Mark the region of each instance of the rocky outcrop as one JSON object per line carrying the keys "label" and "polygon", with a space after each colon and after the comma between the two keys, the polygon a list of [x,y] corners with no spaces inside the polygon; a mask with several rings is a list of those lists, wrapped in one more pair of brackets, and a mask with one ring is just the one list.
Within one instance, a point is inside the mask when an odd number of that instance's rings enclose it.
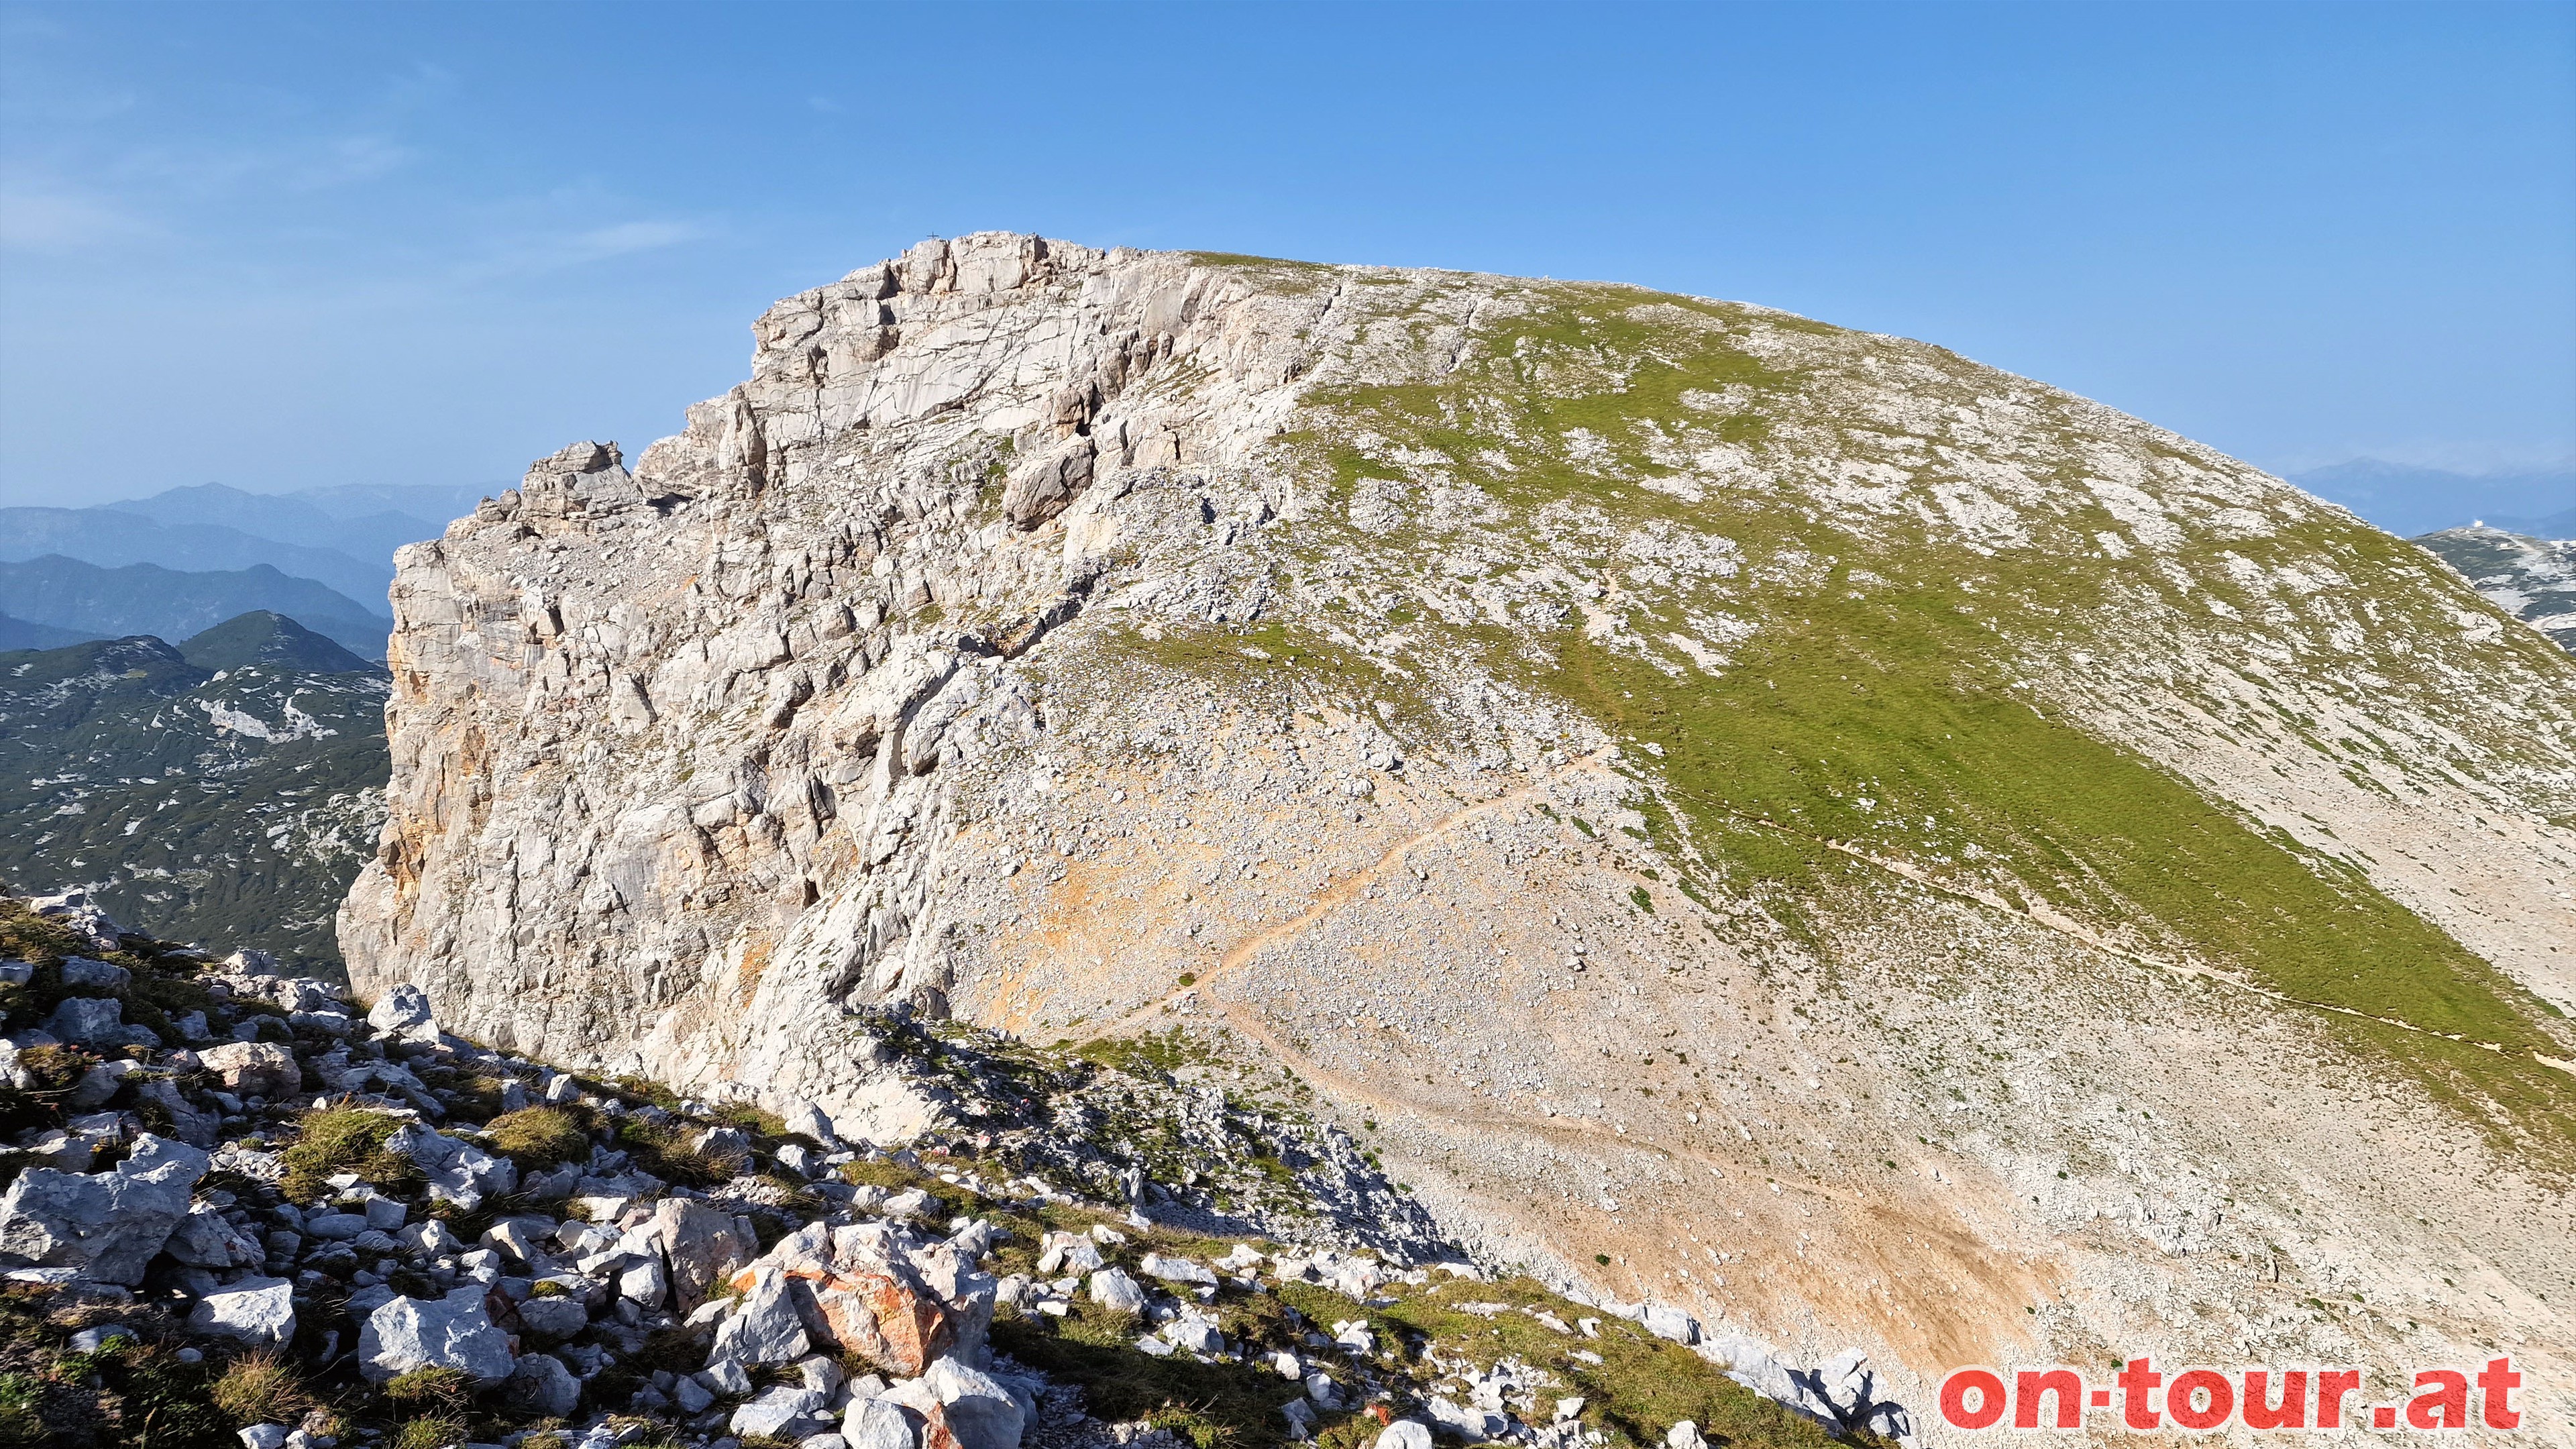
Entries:
{"label": "rocky outcrop", "polygon": [[482,1285],[470,1284],[429,1300],[396,1295],[368,1314],[358,1340],[358,1354],[364,1376],[379,1383],[423,1368],[456,1370],[487,1386],[512,1376],[516,1364],[508,1337],[491,1321]]}
{"label": "rocky outcrop", "polygon": [[2564,1196],[2576,988],[2576,665],[2418,552],[2188,439],[1930,347],[1733,304],[1589,284],[1117,251],[991,234],[935,243],[776,305],[756,323],[752,376],[638,458],[583,442],[400,562],[389,824],[340,921],[362,992],[414,985],[447,1030],[567,1065],[660,1076],[712,1101],[813,1104],[841,1139],[896,1142],[959,1120],[952,1084],[886,1061],[882,1012],[1284,1068],[1412,1185],[1448,1232],[1603,1303],[1664,1302],[1810,1363],[1857,1342],[1898,1399],[1945,1366],[2102,1345],[2232,1362],[2248,1343],[2398,1363],[2423,1345],[2314,1318],[2304,1303],[2377,1293],[2428,1325],[2487,1314],[2422,1264],[2476,1258],[2524,1341],[2566,1348],[2541,1295],[2576,1293],[2552,1245],[2576,1231]]}
{"label": "rocky outcrop", "polygon": [[[830,1025],[854,986],[869,1000],[946,991],[954,975],[938,932],[911,929],[945,862],[933,860],[948,793],[930,773],[983,738],[1035,738],[1035,693],[1010,661],[1081,605],[1113,543],[1031,535],[1112,473],[1108,495],[1148,489],[1158,510],[1195,512],[1202,500],[1172,469],[1240,455],[1285,416],[1304,329],[1326,300],[1284,298],[1178,257],[1096,252],[1030,238],[983,235],[924,248],[783,304],[761,320],[755,379],[691,413],[688,432],[655,445],[632,474],[614,445],[581,443],[533,466],[522,486],[403,557],[392,735],[412,769],[384,856],[343,913],[365,990],[420,985],[456,1029],[566,1060],[614,1057],[692,1082],[754,1081],[872,1121],[876,1137],[921,1130],[930,1108],[861,1095],[867,1046]],[[517,883],[503,900],[449,868],[453,845],[497,829],[484,768],[532,771],[584,825],[511,866]],[[624,770],[589,777],[565,748],[596,725],[629,750],[661,754],[716,717],[758,721],[706,762],[669,755],[675,789],[631,793]],[[722,973],[757,982],[780,951],[796,958],[749,1015],[704,990]],[[793,940],[823,885],[871,882]],[[924,633],[898,624],[928,608],[953,621]],[[548,561],[535,572],[504,560],[522,545]],[[765,513],[791,500],[799,523],[775,529]],[[813,1028],[792,1041],[768,1026],[791,1018]]]}

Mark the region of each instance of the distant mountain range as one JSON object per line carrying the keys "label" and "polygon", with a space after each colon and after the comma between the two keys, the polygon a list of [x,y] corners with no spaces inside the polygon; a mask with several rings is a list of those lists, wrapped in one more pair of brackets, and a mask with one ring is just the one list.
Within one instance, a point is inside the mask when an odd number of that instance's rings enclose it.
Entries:
{"label": "distant mountain range", "polygon": [[41,651],[0,652],[0,882],[21,893],[90,888],[120,922],[165,936],[245,944],[272,951],[299,973],[339,974],[333,919],[340,897],[377,840],[389,763],[381,713],[391,684],[384,670],[281,614],[258,610],[227,620],[176,645],[151,635],[92,641]]}
{"label": "distant mountain range", "polygon": [[352,484],[261,495],[219,483],[171,488],[149,497],[80,508],[0,507],[0,649],[48,648],[137,633],[179,639],[249,610],[275,610],[369,659],[380,659],[391,623],[384,601],[395,548],[442,534],[448,519],[471,512],[488,490],[468,486]]}
{"label": "distant mountain range", "polygon": [[0,651],[50,649],[102,637],[90,631],[64,628],[22,620],[0,611]]}
{"label": "distant mountain range", "polygon": [[2576,538],[2576,506],[2547,517],[2534,519],[2503,515],[2477,520],[2489,527],[2530,537],[2562,541]]}
{"label": "distant mountain range", "polygon": [[0,560],[22,561],[54,554],[110,568],[140,563],[191,571],[230,571],[266,565],[289,575],[319,582],[351,600],[383,600],[391,575],[391,546],[379,556],[357,557],[336,549],[305,546],[254,535],[229,526],[198,523],[169,524],[113,506],[76,509],[17,507],[0,510]]}
{"label": "distant mountain range", "polygon": [[2403,538],[2479,523],[2541,539],[2576,537],[2576,466],[2472,475],[2366,458],[2286,475],[2287,480]]}
{"label": "distant mountain range", "polygon": [[19,648],[52,648],[76,641],[139,635],[184,639],[243,613],[261,609],[288,616],[367,660],[382,659],[392,622],[388,615],[368,610],[340,592],[308,578],[293,577],[264,562],[245,569],[185,571],[145,562],[110,568],[58,555],[48,555],[18,562],[0,562],[0,640]]}
{"label": "distant mountain range", "polygon": [[450,518],[472,511],[487,490],[447,486],[348,485],[288,494],[256,494],[219,483],[172,488],[146,498],[107,503],[97,510],[144,517],[164,526],[223,528],[287,546],[333,551],[390,577],[392,551],[405,543],[438,536]]}

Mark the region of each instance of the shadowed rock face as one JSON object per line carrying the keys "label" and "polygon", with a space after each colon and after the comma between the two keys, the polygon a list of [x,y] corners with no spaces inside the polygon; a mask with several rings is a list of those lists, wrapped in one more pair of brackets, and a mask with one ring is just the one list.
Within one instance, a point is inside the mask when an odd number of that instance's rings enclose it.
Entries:
{"label": "shadowed rock face", "polygon": [[[1948,1365],[2137,1352],[2433,1360],[2380,1322],[2444,1338],[2502,1332],[2562,1365],[2568,1349],[2538,1295],[2568,1292],[2569,1039],[2544,1002],[2576,1006],[2576,665],[2419,553],[2187,439],[1932,348],[1742,306],[1590,284],[1122,252],[992,233],[936,243],[777,305],[757,323],[753,376],[628,466],[613,444],[572,446],[438,541],[404,549],[394,593],[391,822],[340,923],[360,991],[416,982],[452,1030],[548,1058],[819,1107],[843,1130],[898,1139],[938,1116],[936,1092],[893,1076],[844,1007],[898,1000],[1027,1033],[1123,1039],[1183,1026],[1186,1049],[1278,1060],[1310,1083],[1463,1238],[1612,1296],[1687,1304],[1712,1330],[1870,1352],[1906,1397]],[[2302,1306],[2355,1293],[2387,1308],[2367,1325]]]}

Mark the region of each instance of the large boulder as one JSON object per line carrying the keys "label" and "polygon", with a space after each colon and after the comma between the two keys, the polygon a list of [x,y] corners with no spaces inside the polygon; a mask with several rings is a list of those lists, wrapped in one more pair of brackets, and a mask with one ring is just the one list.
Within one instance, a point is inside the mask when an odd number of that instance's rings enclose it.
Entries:
{"label": "large boulder", "polygon": [[570,1417],[579,1406],[582,1384],[560,1360],[549,1354],[532,1353],[518,1359],[510,1374],[506,1395],[513,1405],[536,1417],[563,1419]]}
{"label": "large boulder", "polygon": [[1113,1311],[1141,1312],[1146,1305],[1146,1296],[1137,1281],[1122,1268],[1111,1266],[1092,1273],[1088,1286],[1089,1296],[1094,1303]]}
{"label": "large boulder", "polygon": [[264,1042],[231,1042],[205,1050],[200,1057],[203,1068],[219,1078],[227,1092],[278,1100],[298,1092],[302,1082],[301,1069],[292,1051],[285,1046]]}
{"label": "large boulder", "polygon": [[458,1368],[482,1384],[496,1384],[513,1374],[514,1359],[507,1336],[491,1321],[481,1286],[465,1286],[435,1300],[398,1296],[370,1312],[361,1331],[358,1349],[360,1373],[370,1381],[380,1383],[420,1367]]}
{"label": "large boulder", "polygon": [[267,1255],[260,1240],[226,1220],[220,1211],[208,1206],[199,1206],[190,1211],[167,1238],[164,1249],[173,1260],[183,1265],[218,1270],[259,1265]]}
{"label": "large boulder", "polygon": [[188,1316],[188,1327],[196,1333],[233,1339],[246,1344],[265,1346],[283,1345],[293,1338],[296,1320],[290,1279],[247,1276],[204,1296]]}
{"label": "large boulder", "polygon": [[780,1116],[787,1133],[805,1136],[827,1147],[838,1145],[832,1121],[811,1100],[792,1096],[783,1103]]}
{"label": "large boulder", "polygon": [[658,1253],[629,1255],[616,1277],[616,1292],[621,1299],[630,1300],[642,1309],[651,1310],[661,1307],[668,1293],[668,1274],[664,1260]]}
{"label": "large boulder", "polygon": [[522,1328],[541,1339],[550,1340],[568,1339],[588,1326],[590,1315],[579,1300],[569,1296],[530,1296],[518,1305],[517,1312]]}
{"label": "large boulder", "polygon": [[786,1285],[812,1337],[902,1377],[918,1376],[934,1360],[951,1353],[975,1353],[981,1346],[992,1315],[993,1280],[959,1261],[946,1244],[908,1250],[902,1234],[880,1225],[861,1224],[837,1228],[816,1222],[789,1236],[733,1280],[741,1288],[773,1275]]}
{"label": "large boulder", "polygon": [[1416,1420],[1394,1420],[1374,1442],[1377,1449],[1432,1449],[1432,1435],[1429,1427]]}
{"label": "large boulder", "polygon": [[122,1003],[112,998],[69,997],[62,1000],[43,1028],[58,1039],[85,1046],[98,1047],[122,1045],[128,1037],[128,1029],[122,1021]]}
{"label": "large boulder", "polygon": [[61,979],[66,987],[123,992],[131,985],[131,972],[125,967],[111,963],[75,956],[64,958],[59,967]]}
{"label": "large boulder", "polygon": [[853,1398],[845,1413],[841,1432],[849,1449],[914,1449],[916,1441],[912,1423],[895,1403],[881,1397]]}
{"label": "large boulder", "polygon": [[434,1044],[440,1039],[441,1030],[426,996],[415,984],[403,983],[395,986],[373,1005],[366,1016],[369,1026],[398,1040]]}
{"label": "large boulder", "polygon": [[90,1174],[67,1173],[46,1167],[23,1171],[0,1199],[0,1261],[15,1266],[69,1267],[88,1280],[132,1286],[141,1282],[145,1267],[189,1212],[192,1189],[208,1168],[210,1158],[204,1150],[148,1133],[138,1137],[132,1154],[109,1171]]}
{"label": "large boulder", "polygon": [[1684,1345],[1694,1344],[1699,1339],[1699,1326],[1695,1318],[1682,1309],[1662,1304],[1650,1303],[1644,1305],[1639,1321],[1651,1334]]}
{"label": "large boulder", "polygon": [[983,1361],[998,1292],[998,1280],[976,1266],[977,1253],[954,1240],[906,1248],[906,1260],[921,1284],[947,1308],[951,1340],[948,1352],[970,1363]]}
{"label": "large boulder", "polygon": [[698,1200],[667,1197],[657,1204],[652,1226],[669,1260],[669,1286],[677,1308],[684,1313],[698,1308],[713,1288],[741,1271],[759,1253],[756,1241],[734,1217]]}
{"label": "large boulder", "polygon": [[467,1143],[415,1123],[407,1123],[388,1137],[386,1147],[411,1159],[421,1169],[432,1198],[453,1203],[470,1212],[488,1197],[509,1193],[518,1185],[515,1165],[507,1158],[493,1156]]}
{"label": "large boulder", "polygon": [[1196,1286],[1214,1286],[1219,1281],[1215,1272],[1204,1265],[1188,1259],[1164,1256],[1149,1252],[1143,1256],[1140,1267],[1149,1276],[1165,1281]]}
{"label": "large boulder", "polygon": [[820,1430],[828,1415],[828,1395],[803,1387],[780,1385],[768,1389],[736,1408],[728,1425],[733,1434],[743,1436],[764,1436],[776,1439],[800,1440]]}

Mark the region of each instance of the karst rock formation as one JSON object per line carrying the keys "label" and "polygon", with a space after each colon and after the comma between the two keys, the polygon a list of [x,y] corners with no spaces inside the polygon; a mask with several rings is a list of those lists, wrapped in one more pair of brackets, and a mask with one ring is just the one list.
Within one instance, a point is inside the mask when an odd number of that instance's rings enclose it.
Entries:
{"label": "karst rock formation", "polygon": [[389,825],[339,924],[361,995],[415,983],[452,1031],[565,1066],[652,1075],[699,1094],[812,1099],[848,1134],[895,1141],[938,1115],[936,1090],[887,1073],[847,1013],[901,1002],[1049,1042],[1166,1034],[1289,1068],[1461,1241],[1604,1299],[1680,1306],[1716,1335],[1869,1350],[1911,1393],[1953,1364],[2066,1360],[2469,1362],[2489,1340],[2521,1344],[2532,1383],[2573,1383],[2576,934],[2576,661],[2413,547],[2201,444],[1939,349],[1749,306],[1602,284],[1114,249],[988,232],[920,247],[773,306],[756,324],[752,376],[640,455],[581,442],[398,561]]}

